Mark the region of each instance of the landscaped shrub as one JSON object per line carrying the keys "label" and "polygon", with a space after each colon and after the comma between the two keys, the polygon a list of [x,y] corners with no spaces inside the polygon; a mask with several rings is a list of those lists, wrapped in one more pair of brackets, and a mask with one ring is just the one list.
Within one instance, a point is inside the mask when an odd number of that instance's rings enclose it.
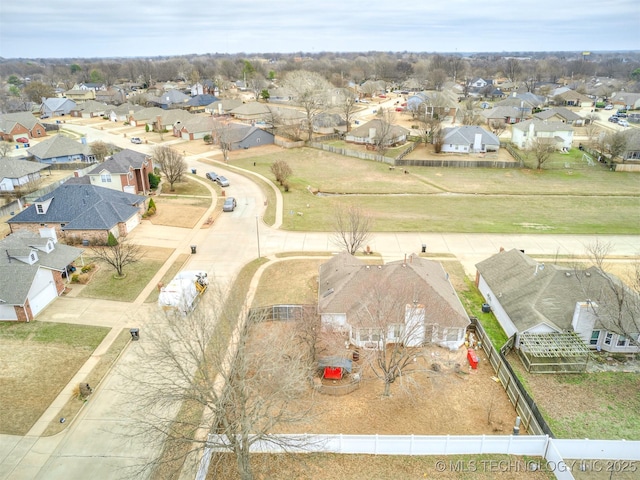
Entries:
{"label": "landscaped shrub", "polygon": [[81,273],[86,273],[90,271],[94,268],[94,265],[92,264],[88,264],[90,265],[86,265],[81,268]]}
{"label": "landscaped shrub", "polygon": [[156,207],[155,203],[153,199],[150,199],[148,206],[147,211],[144,213],[143,218],[146,218],[155,214],[156,212]]}
{"label": "landscaped shrub", "polygon": [[71,282],[74,283],[80,283],[80,275],[78,274],[73,274],[71,277]]}
{"label": "landscaped shrub", "polygon": [[155,174],[149,171],[148,175],[150,187],[152,189],[157,189],[161,179],[160,176]]}
{"label": "landscaped shrub", "polygon": [[118,242],[115,236],[110,232],[109,231],[107,242],[107,246],[108,246],[112,247],[118,245]]}

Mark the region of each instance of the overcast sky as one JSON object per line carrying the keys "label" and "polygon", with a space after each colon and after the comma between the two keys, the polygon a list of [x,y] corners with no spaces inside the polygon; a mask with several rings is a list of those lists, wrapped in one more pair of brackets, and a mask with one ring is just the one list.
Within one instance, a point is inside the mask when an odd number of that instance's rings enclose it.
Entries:
{"label": "overcast sky", "polygon": [[561,51],[640,50],[640,0],[425,0],[396,2],[387,0],[268,0],[197,0],[0,0],[0,56],[7,58],[103,57],[176,55],[195,53],[272,53],[338,51],[494,52],[506,51]]}

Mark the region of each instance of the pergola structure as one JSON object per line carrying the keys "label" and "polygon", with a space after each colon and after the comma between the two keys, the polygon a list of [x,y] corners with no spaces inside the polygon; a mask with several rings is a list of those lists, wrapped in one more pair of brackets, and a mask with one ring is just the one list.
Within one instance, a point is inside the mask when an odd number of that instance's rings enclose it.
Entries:
{"label": "pergola structure", "polygon": [[532,333],[524,333],[520,336],[518,353],[523,364],[528,372],[535,373],[581,373],[586,371],[590,350],[581,339],[574,333],[546,333],[542,334]]}

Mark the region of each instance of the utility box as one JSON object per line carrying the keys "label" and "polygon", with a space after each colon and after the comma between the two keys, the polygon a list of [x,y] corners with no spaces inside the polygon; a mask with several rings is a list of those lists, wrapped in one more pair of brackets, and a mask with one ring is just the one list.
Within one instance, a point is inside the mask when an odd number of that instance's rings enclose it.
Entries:
{"label": "utility box", "polygon": [[131,328],[130,331],[132,341],[138,341],[139,339],[139,329],[137,328]]}
{"label": "utility box", "polygon": [[467,358],[472,369],[477,369],[479,361],[475,351],[474,349],[468,349]]}
{"label": "utility box", "polygon": [[491,306],[489,304],[485,303],[483,303],[482,306],[482,312],[485,313],[490,313],[491,311]]}

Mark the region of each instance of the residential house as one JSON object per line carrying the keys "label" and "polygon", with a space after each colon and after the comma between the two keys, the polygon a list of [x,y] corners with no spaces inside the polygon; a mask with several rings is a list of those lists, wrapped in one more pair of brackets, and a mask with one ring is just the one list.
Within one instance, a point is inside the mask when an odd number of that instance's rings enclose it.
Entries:
{"label": "residential house", "polygon": [[[352,143],[374,145],[380,143],[384,146],[391,146],[405,143],[409,132],[407,129],[398,125],[391,125],[379,119],[374,119],[352,130],[345,135],[345,140]],[[383,136],[382,140],[378,136]]]}
{"label": "residential house", "polygon": [[521,109],[523,115],[526,114],[532,114],[534,110],[541,109],[545,104],[547,99],[529,92],[521,93],[513,92],[510,96],[496,103],[494,107],[500,107],[504,106],[511,107],[515,107]]}
{"label": "residential house", "polygon": [[156,97],[151,97],[148,99],[148,103],[156,106],[162,109],[177,108],[186,108],[188,102],[190,98],[189,96],[178,90],[174,89],[171,89],[162,93]]}
{"label": "residential house", "polygon": [[462,126],[444,129],[443,133],[442,148],[442,153],[481,153],[498,151],[500,147],[500,140],[496,135],[478,126],[465,125]]}
{"label": "residential house", "polygon": [[594,107],[594,100],[586,96],[566,87],[561,87],[560,89],[555,89],[550,99],[557,105],[581,107]]}
{"label": "residential house", "polygon": [[290,90],[285,88],[279,87],[269,89],[269,103],[290,103],[294,100],[294,96]]}
{"label": "residential house", "polygon": [[206,106],[219,100],[212,95],[208,94],[198,94],[200,95],[193,96],[186,102],[188,110],[192,113],[204,112]]}
{"label": "residential house", "polygon": [[273,144],[275,136],[270,132],[257,127],[238,123],[229,123],[225,125],[220,125],[214,129],[213,136],[214,143],[218,144],[222,141],[227,143],[230,150],[246,149],[271,144]]}
{"label": "residential house", "polygon": [[43,102],[40,107],[41,114],[51,117],[58,116],[63,116],[69,114],[71,110],[76,109],[76,102],[68,98],[45,98]]}
{"label": "residential house", "polygon": [[143,109],[143,107],[129,103],[125,103],[116,107],[112,105],[106,109],[106,114],[111,122],[116,122],[120,121],[125,122],[129,121],[129,116],[132,116],[134,113]]}
{"label": "residential house", "polygon": [[564,107],[555,107],[534,114],[533,117],[548,122],[560,122],[576,126],[583,126],[589,124],[590,120],[582,117],[576,113]]}
{"label": "residential house", "polygon": [[32,182],[38,181],[41,176],[41,170],[48,168],[46,165],[39,163],[22,160],[18,160],[10,158],[0,158],[0,191],[8,192],[16,190]]}
{"label": "residential house", "polygon": [[193,118],[191,118],[184,122],[178,122],[173,125],[173,135],[186,140],[198,140],[203,138],[208,135],[212,135],[214,130],[218,124],[213,116],[192,115]]}
{"label": "residential house", "polygon": [[521,149],[530,149],[534,145],[534,141],[538,139],[552,143],[559,150],[568,150],[572,147],[574,129],[565,123],[559,122],[547,122],[536,119],[531,119],[513,125],[511,132],[511,140],[514,145]]}
{"label": "residential house", "polygon": [[43,309],[64,292],[70,273],[69,266],[81,256],[82,249],[58,243],[54,231],[49,228],[41,228],[35,234],[27,231],[14,233],[0,240],[0,249],[3,253],[0,257],[0,321],[33,321]]}
{"label": "residential house", "polygon": [[[470,321],[445,271],[439,262],[422,258],[413,254],[403,260],[388,263],[384,265],[369,265],[346,253],[341,253],[319,267],[318,309],[323,329],[336,330],[346,332],[352,345],[362,348],[380,349],[389,344],[401,342],[406,345],[418,347],[431,342],[455,350],[464,343],[466,329]],[[371,319],[385,317],[380,323]]]}
{"label": "residential house", "polygon": [[108,110],[109,106],[104,103],[101,103],[94,100],[90,100],[78,105],[75,109],[73,109],[70,113],[72,117],[89,118],[100,117],[105,116]]}
{"label": "residential house", "polygon": [[30,112],[17,112],[15,113],[9,113],[0,115],[0,139],[7,141],[14,141],[20,138],[41,138],[46,136],[46,131],[43,123],[39,120]]}
{"label": "residential house", "polygon": [[268,105],[254,101],[245,103],[229,111],[230,114],[236,119],[245,123],[260,122],[270,123],[272,114],[271,109]]}
{"label": "residential house", "polygon": [[143,126],[147,125],[151,126],[158,116],[163,114],[165,111],[158,107],[146,107],[148,108],[136,109],[131,109],[127,117],[127,121],[133,126]]}
{"label": "residential house", "polygon": [[619,108],[630,109],[635,110],[640,109],[640,93],[634,93],[621,91],[613,93],[611,99],[611,103]]}
{"label": "residential house", "polygon": [[481,89],[485,87],[491,83],[491,81],[484,80],[484,79],[480,77],[476,77],[469,81],[468,86],[472,88]]}
{"label": "residential house", "polygon": [[184,110],[176,109],[172,109],[170,110],[162,110],[161,114],[157,115],[151,124],[152,130],[157,132],[164,131],[173,132],[173,126],[179,123],[185,123],[192,119],[194,115]]}
{"label": "residential house", "polygon": [[210,104],[205,107],[205,113],[213,115],[225,115],[230,113],[234,109],[241,106],[243,103],[243,101],[239,99],[228,99],[224,98],[226,99],[221,99]]}
{"label": "residential house", "polygon": [[64,92],[64,96],[68,99],[73,101],[77,104],[83,103],[89,100],[95,100],[96,96],[95,90],[91,89],[83,89],[85,90],[77,89],[78,90],[72,89],[73,90],[68,90]]}
{"label": "residential house", "polygon": [[499,106],[492,108],[483,110],[481,114],[490,126],[492,122],[498,121],[499,122],[504,122],[509,125],[512,125],[531,118],[532,116],[530,107],[526,109],[510,106]]}
{"label": "residential house", "polygon": [[625,149],[621,156],[624,163],[634,162],[640,163],[640,130],[634,128],[625,130],[623,134],[626,140],[625,145]]}
{"label": "residential house", "polygon": [[[476,285],[508,337],[516,335],[516,348],[521,335],[528,333],[544,334],[574,332],[592,349],[623,353],[632,353],[640,351],[637,346],[638,336],[638,327],[626,312],[621,314],[612,295],[611,285],[625,292],[626,300],[638,304],[638,294],[623,286],[617,278],[605,274],[595,267],[577,270],[555,264],[536,261],[518,249],[501,252],[477,264]],[[634,335],[631,341],[625,333]]]}
{"label": "residential house", "polygon": [[133,194],[148,194],[150,190],[149,173],[153,173],[153,165],[152,156],[129,149],[125,149],[116,153],[109,159],[99,164],[84,175],[89,178],[90,185],[102,187]]}
{"label": "residential house", "polygon": [[126,95],[123,89],[116,87],[112,87],[105,90],[100,90],[96,91],[96,101],[112,105],[119,105],[125,101]]}
{"label": "residential house", "polygon": [[442,119],[448,116],[455,116],[457,109],[457,100],[452,99],[452,94],[445,92],[420,92],[407,97],[407,101],[406,110],[414,114],[419,113],[431,117],[437,117]]}
{"label": "residential house", "polygon": [[97,92],[98,91],[105,91],[108,89],[106,85],[107,84],[94,82],[93,83],[89,82],[84,82],[79,84],[74,85],[73,90],[93,90]]}
{"label": "residential house", "polygon": [[[81,162],[96,162],[95,155],[91,152],[91,148],[84,143],[81,143],[63,135],[57,134],[29,148],[27,151],[39,162],[51,164],[58,163]],[[87,140],[83,138],[83,142]]]}
{"label": "residential house", "polygon": [[101,245],[106,244],[110,232],[117,238],[125,236],[137,226],[147,209],[149,197],[132,194],[93,185],[71,183],[62,185],[51,192],[37,199],[29,207],[7,220],[12,232],[26,230],[37,233],[44,225],[54,229],[57,237],[62,243],[70,244],[88,243]]}
{"label": "residential house", "polygon": [[315,116],[312,121],[313,125],[313,132],[321,134],[331,134],[337,131],[346,131],[346,122],[341,115],[334,113],[327,113],[323,112]]}

